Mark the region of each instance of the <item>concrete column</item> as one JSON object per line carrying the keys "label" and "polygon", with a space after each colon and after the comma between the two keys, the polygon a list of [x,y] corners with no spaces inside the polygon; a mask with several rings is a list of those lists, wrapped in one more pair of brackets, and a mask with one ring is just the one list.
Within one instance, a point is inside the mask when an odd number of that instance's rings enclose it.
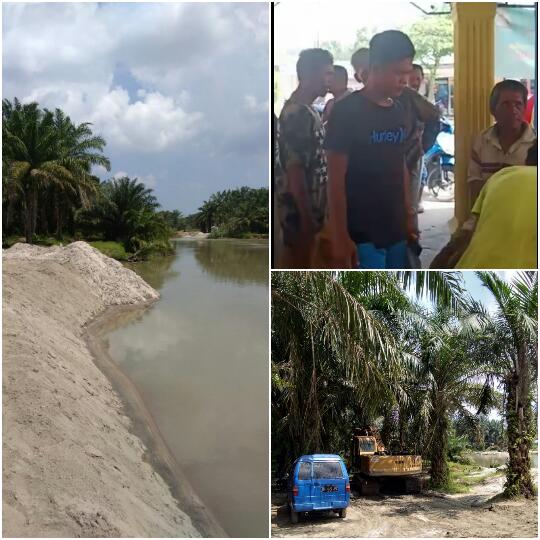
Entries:
{"label": "concrete column", "polygon": [[494,83],[494,34],[496,3],[478,2],[454,2],[452,8],[454,27],[454,103],[455,125],[455,217],[460,225],[467,218],[470,208],[467,180],[467,170],[470,157],[471,147],[474,136],[492,124],[489,108],[489,95]]}

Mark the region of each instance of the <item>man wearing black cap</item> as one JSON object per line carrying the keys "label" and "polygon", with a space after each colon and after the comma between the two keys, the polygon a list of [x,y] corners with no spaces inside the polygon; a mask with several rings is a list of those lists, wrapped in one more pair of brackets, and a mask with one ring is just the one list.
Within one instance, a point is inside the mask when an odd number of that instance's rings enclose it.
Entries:
{"label": "man wearing black cap", "polygon": [[329,264],[335,268],[351,268],[358,258],[360,268],[407,268],[407,242],[418,240],[408,186],[408,175],[405,159],[405,143],[411,128],[405,109],[397,100],[407,84],[415,52],[412,42],[404,33],[391,30],[375,35],[371,40],[369,53],[370,67],[365,87],[336,103],[328,124],[325,146],[327,153],[329,178],[328,199],[331,244]]}

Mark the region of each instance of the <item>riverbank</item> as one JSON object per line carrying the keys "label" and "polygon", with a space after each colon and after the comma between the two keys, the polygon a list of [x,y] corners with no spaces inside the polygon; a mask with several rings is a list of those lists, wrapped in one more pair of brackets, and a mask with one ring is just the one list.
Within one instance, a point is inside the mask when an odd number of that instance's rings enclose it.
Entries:
{"label": "riverbank", "polygon": [[119,311],[132,312],[157,300],[159,294],[133,272],[83,242],[76,242],[65,247],[45,248],[18,243],[3,254],[3,536],[30,537],[182,537],[217,536],[221,530],[186,482],[160,437],[135,389],[99,348],[99,328]]}

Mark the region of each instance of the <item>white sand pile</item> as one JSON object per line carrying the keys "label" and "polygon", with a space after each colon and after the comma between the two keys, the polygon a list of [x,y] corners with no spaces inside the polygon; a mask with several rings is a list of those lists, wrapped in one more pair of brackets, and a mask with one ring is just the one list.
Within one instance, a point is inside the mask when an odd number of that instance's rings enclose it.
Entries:
{"label": "white sand pile", "polygon": [[186,537],[200,536],[187,515],[181,510],[167,485],[146,460],[144,447],[140,439],[130,432],[131,421],[124,415],[122,405],[108,380],[94,363],[85,342],[83,326],[109,305],[146,303],[158,298],[158,293],[134,273],[82,241],[64,247],[46,248],[17,244],[3,254],[3,536],[46,537]]}

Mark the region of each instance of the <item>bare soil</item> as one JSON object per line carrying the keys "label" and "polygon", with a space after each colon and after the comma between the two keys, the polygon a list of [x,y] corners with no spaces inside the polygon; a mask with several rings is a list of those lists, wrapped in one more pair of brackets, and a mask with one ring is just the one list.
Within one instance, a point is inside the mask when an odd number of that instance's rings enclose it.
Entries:
{"label": "bare soil", "polygon": [[469,494],[450,495],[428,492],[417,495],[383,495],[368,497],[354,497],[348,509],[347,517],[343,519],[332,513],[309,514],[296,525],[290,523],[284,494],[274,494],[272,501],[272,537],[484,537],[537,537],[537,499],[509,501],[500,497],[504,481],[503,476],[489,478],[485,483],[476,485]]}

